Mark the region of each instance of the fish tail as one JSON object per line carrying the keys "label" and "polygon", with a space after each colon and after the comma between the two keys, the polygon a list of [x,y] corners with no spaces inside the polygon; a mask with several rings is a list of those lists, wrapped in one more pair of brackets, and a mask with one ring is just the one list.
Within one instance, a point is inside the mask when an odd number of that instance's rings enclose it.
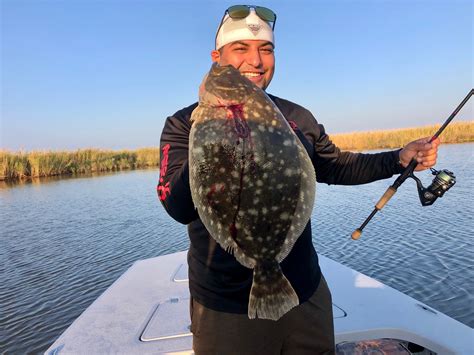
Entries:
{"label": "fish tail", "polygon": [[275,259],[271,261],[258,262],[254,268],[252,288],[251,287],[248,309],[248,317],[251,319],[256,318],[277,320],[294,307],[299,304],[298,296],[288,280],[284,275],[279,264]]}

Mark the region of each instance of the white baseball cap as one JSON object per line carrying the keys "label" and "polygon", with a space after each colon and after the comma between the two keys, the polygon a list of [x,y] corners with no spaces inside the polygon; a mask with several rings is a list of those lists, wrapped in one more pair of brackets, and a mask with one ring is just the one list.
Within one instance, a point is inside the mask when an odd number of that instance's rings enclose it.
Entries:
{"label": "white baseball cap", "polygon": [[274,44],[274,35],[273,30],[269,23],[260,18],[253,7],[249,7],[249,14],[244,18],[240,18],[236,19],[229,16],[227,11],[221,23],[216,38],[216,50],[217,50],[229,43],[241,40],[265,40]]}

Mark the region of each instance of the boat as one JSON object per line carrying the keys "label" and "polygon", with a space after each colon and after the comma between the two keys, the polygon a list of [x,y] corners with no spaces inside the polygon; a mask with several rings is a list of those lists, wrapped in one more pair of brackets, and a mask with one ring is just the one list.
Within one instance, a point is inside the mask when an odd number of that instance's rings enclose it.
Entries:
{"label": "boat", "polygon": [[[192,354],[192,336],[190,328],[187,252],[182,252],[137,261],[77,318],[46,351],[46,355],[67,354]],[[367,354],[374,349],[379,349],[377,353],[396,354],[474,354],[474,330],[458,321],[376,280],[326,257],[320,255],[320,266],[332,293],[335,333],[338,354]]]}

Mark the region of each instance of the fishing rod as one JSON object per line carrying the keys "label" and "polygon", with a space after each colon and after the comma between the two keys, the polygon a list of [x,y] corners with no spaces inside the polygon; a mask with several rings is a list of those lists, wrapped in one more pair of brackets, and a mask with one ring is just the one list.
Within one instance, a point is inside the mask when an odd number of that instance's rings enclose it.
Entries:
{"label": "fishing rod", "polygon": [[[446,169],[438,171],[432,168],[431,169],[432,174],[435,176],[430,186],[426,188],[424,187],[419,179],[413,173],[418,163],[414,156],[409,164],[394,182],[385,192],[376,204],[374,209],[361,226],[354,231],[351,236],[353,240],[359,239],[363,230],[376,213],[381,210],[397,191],[398,188],[404,183],[407,178],[412,178],[416,181],[420,201],[423,206],[427,206],[433,204],[438,197],[442,197],[455,183],[456,179],[453,173]],[[474,93],[474,89],[471,89],[467,96],[463,100],[428,142],[429,143],[433,142],[444,130],[466,103]]]}

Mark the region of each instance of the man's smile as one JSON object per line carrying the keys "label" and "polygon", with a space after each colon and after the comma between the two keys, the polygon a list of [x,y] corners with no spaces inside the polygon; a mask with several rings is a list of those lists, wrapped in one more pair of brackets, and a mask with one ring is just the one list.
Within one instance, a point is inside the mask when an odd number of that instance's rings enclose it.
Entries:
{"label": "man's smile", "polygon": [[264,72],[241,72],[241,76],[242,75],[250,80],[254,82],[258,82],[261,80],[262,80]]}

